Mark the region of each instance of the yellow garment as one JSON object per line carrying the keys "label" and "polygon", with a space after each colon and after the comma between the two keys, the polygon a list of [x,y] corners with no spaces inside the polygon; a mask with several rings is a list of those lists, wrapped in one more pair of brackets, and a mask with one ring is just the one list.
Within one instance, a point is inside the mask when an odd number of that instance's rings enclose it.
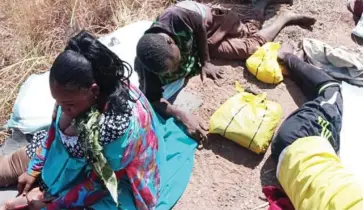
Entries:
{"label": "yellow garment", "polygon": [[252,94],[244,91],[241,87],[237,87],[240,91],[240,92],[226,101],[212,116],[210,120],[210,127],[209,129],[210,133],[214,133],[219,134],[251,150],[256,153],[264,153],[268,147],[275,130],[281,118],[282,114],[281,106],[277,103],[267,100],[265,93],[257,95]]}
{"label": "yellow garment", "polygon": [[346,171],[338,158],[329,142],[325,138],[313,136],[299,139],[285,149],[280,156],[277,171],[277,177],[284,190],[290,199],[296,210],[359,210],[363,209],[363,192],[358,180],[351,174]]}
{"label": "yellow garment", "polygon": [[249,72],[253,74],[259,81],[270,84],[277,84],[283,80],[282,70],[284,66],[278,63],[277,59],[278,51],[280,48],[280,43],[269,42],[260,47],[259,47],[257,51],[246,60],[246,65]]}

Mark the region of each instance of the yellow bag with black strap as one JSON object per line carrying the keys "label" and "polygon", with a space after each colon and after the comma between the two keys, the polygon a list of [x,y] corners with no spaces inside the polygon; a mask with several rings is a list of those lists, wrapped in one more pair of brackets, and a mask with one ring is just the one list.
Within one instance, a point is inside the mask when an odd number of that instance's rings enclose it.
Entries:
{"label": "yellow bag with black strap", "polygon": [[240,92],[226,101],[212,116],[210,119],[209,133],[219,134],[258,154],[266,152],[274,133],[275,129],[280,121],[282,114],[282,109],[280,104],[266,99],[266,93],[256,95],[245,91],[241,88],[239,83],[236,83],[236,89]]}
{"label": "yellow bag with black strap", "polygon": [[246,66],[249,72],[255,76],[259,81],[270,84],[278,84],[283,80],[282,69],[285,68],[284,65],[282,65],[277,61],[278,51],[280,48],[280,43],[269,42],[260,47],[259,47],[257,51],[246,60]]}

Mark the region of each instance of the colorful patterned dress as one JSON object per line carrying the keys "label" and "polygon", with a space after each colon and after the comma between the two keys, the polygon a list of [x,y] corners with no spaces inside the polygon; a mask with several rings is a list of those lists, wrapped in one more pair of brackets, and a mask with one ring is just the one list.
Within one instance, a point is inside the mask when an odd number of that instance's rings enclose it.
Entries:
{"label": "colorful patterned dress", "polygon": [[46,209],[81,209],[87,207],[93,209],[170,209],[176,202],[182,194],[188,182],[193,166],[193,159],[196,143],[186,135],[180,127],[176,125],[172,119],[165,121],[155,114],[149,103],[137,88],[131,87],[130,93],[137,102],[128,102],[131,109],[131,115],[107,112],[103,113],[103,118],[100,132],[101,134],[99,142],[103,147],[103,151],[108,163],[115,173],[118,180],[118,198],[119,206],[114,202],[109,193],[85,157],[84,151],[79,142],[77,137],[69,137],[63,134],[58,127],[58,123],[62,111],[58,110],[58,115],[50,127],[47,137],[43,140],[42,145],[36,152],[29,164],[28,169],[29,174],[40,177],[43,188],[48,196],[58,197],[47,205]]}

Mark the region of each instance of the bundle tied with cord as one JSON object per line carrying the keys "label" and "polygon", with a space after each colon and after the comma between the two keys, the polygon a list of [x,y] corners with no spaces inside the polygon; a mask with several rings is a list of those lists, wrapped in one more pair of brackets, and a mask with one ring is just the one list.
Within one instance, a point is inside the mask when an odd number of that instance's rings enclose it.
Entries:
{"label": "bundle tied with cord", "polygon": [[264,93],[256,95],[246,92],[241,88],[239,83],[236,83],[236,87],[239,93],[229,99],[214,113],[210,119],[210,123],[209,132],[212,133],[219,134],[258,154],[265,153],[273,136],[275,130],[282,116],[282,109],[279,103],[270,101],[266,99],[266,94]]}
{"label": "bundle tied with cord", "polygon": [[278,51],[281,47],[279,43],[269,42],[261,47],[259,47],[257,51],[246,60],[246,66],[249,72],[255,76],[259,81],[269,84],[276,84],[280,83],[283,79],[282,70],[285,67],[277,61]]}

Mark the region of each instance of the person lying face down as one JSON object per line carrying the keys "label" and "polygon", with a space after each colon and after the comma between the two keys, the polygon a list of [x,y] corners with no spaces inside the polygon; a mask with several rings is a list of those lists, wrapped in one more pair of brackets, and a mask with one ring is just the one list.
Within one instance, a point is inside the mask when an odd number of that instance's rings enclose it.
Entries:
{"label": "person lying face down", "polygon": [[[26,149],[22,148],[12,154],[7,158],[0,158],[4,168],[10,169],[7,174],[0,170],[0,184],[14,184],[14,179],[8,179],[9,175],[22,173],[18,178],[18,191],[20,196],[7,202],[5,206],[0,206],[0,209],[10,209],[17,206],[29,206],[33,209],[155,209],[159,202],[166,209],[170,209],[182,194],[192,170],[193,164],[193,153],[197,144],[184,133],[174,122],[166,122],[158,117],[141,91],[129,84],[130,66],[119,58],[89,33],[82,31],[70,40],[65,50],[58,55],[50,70],[50,87],[52,95],[57,103],[50,128],[45,134],[34,139]],[[19,168],[12,170],[17,164],[11,164],[15,161],[21,162]],[[172,157],[168,154],[168,148],[177,154]],[[32,190],[35,185],[40,187]],[[3,183],[8,180],[13,183]]]}
{"label": "person lying face down", "polygon": [[343,98],[341,92],[340,82],[328,75],[325,71],[305,62],[293,54],[293,48],[288,45],[283,45],[278,54],[279,59],[286,65],[288,71],[284,74],[289,75],[303,91],[308,99],[308,101],[287,117],[278,130],[272,141],[271,149],[273,158],[277,164],[276,176],[283,189],[291,201],[295,209],[309,210],[314,209],[326,210],[335,209],[345,209],[356,210],[363,209],[363,189],[358,178],[344,167],[337,154],[340,150],[340,141],[346,141],[340,138],[340,133],[342,124],[343,104]]}
{"label": "person lying face down", "polygon": [[189,134],[198,140],[206,138],[206,133],[198,120],[173,106],[163,96],[163,86],[168,85],[178,80],[187,79],[200,73],[202,78],[208,77],[215,80],[222,77],[223,72],[210,63],[210,57],[229,60],[244,60],[254,53],[257,48],[268,41],[272,41],[283,27],[290,25],[310,26],[315,23],[315,19],[307,16],[287,13],[281,16],[270,26],[261,30],[265,7],[270,3],[278,3],[274,1],[260,1],[252,11],[248,11],[243,15],[231,11],[215,8],[192,1],[183,1],[166,9],[156,20],[140,39],[137,46],[137,55],[134,66],[139,75],[141,88],[149,100],[161,115],[174,117],[185,125]]}

